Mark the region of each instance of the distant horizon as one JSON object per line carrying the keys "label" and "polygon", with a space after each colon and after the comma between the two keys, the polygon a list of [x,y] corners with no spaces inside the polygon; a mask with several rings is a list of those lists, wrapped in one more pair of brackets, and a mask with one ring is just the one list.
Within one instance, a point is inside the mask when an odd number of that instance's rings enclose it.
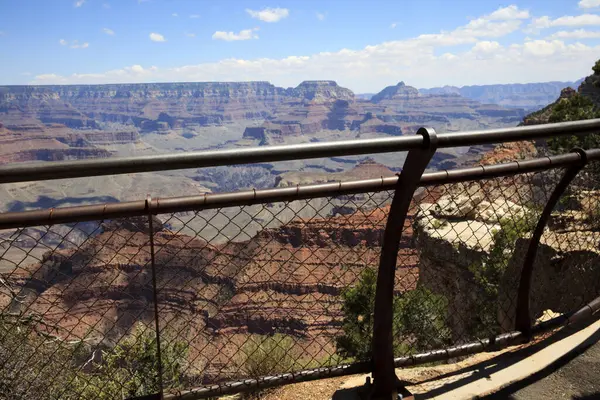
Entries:
{"label": "distant horizon", "polygon": [[277,85],[269,81],[263,80],[229,81],[167,81],[145,82],[102,83],[97,83],[51,84],[0,84],[0,88],[19,87],[48,87],[59,86],[63,87],[100,86],[110,86],[117,85],[121,86],[134,85],[145,85],[192,84],[213,84],[217,83],[222,84],[259,83],[266,83],[282,89],[292,89],[296,88],[305,82],[334,82],[341,87],[352,91],[355,95],[376,94],[388,87],[395,86],[400,82],[404,82],[406,86],[412,87],[418,90],[428,90],[436,88],[453,87],[461,88],[472,86],[502,86],[517,85],[540,84],[563,83],[567,84],[574,83],[586,77],[582,77],[575,80],[558,80],[548,81],[526,82],[498,83],[478,84],[457,86],[448,84],[439,86],[425,87],[418,87],[401,80],[397,82],[383,87],[379,90],[371,92],[360,92],[356,91],[351,88],[341,85],[336,80],[328,79],[323,79],[307,80],[301,81],[298,85],[285,87]]}
{"label": "distant horizon", "polygon": [[178,82],[267,81],[281,87],[293,87],[299,82],[323,76],[335,77],[336,83],[357,93],[375,92],[401,79],[418,88],[566,81],[573,76],[587,76],[600,53],[600,0],[515,0],[500,7],[492,0],[463,0],[450,3],[445,0],[408,0],[401,2],[382,0],[341,2],[332,0],[313,2],[285,0],[269,3],[262,0],[225,0],[218,2],[147,0],[29,0],[25,2],[0,2],[0,52],[7,60],[0,64],[0,85],[107,84]]}

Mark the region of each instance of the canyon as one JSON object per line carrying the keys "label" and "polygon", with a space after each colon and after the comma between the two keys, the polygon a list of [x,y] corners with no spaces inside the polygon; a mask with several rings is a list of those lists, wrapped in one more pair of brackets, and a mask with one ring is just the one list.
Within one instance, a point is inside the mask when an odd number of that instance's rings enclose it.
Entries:
{"label": "canyon", "polygon": [[[203,150],[396,136],[414,134],[420,126],[430,126],[440,132],[513,126],[520,122],[524,114],[522,110],[477,102],[457,95],[424,95],[402,82],[386,88],[371,100],[358,99],[354,93],[332,81],[306,81],[293,88],[281,88],[266,82],[228,82],[45,86],[0,86],[0,164],[20,162],[35,162],[157,154]],[[85,197],[109,197],[119,201],[134,200],[133,194],[144,191],[158,197],[189,193],[187,187],[200,186],[207,192],[248,188],[204,179],[206,172],[189,170],[164,173],[140,174],[137,183],[139,190],[129,190],[105,184],[105,179],[92,178],[93,185],[77,181],[81,184],[95,189]],[[279,175],[294,171],[319,174],[347,171],[361,161],[363,157],[339,157],[314,160],[259,164],[256,168],[273,177],[264,181],[280,180]],[[38,182],[31,185],[4,185],[0,189],[0,210],[47,205],[49,195],[58,203],[55,184]],[[431,168],[447,167],[472,161],[467,149],[445,149],[436,156]],[[373,160],[397,171],[404,161],[405,153],[374,154]],[[12,193],[25,187],[28,195],[37,193],[40,199],[14,204]],[[62,197],[75,198],[82,195],[76,184],[60,184]],[[152,185],[153,181],[161,182],[170,179],[169,185]]]}
{"label": "canyon", "polygon": [[214,139],[213,146],[256,145],[292,142],[296,140],[320,140],[331,137],[343,139],[363,136],[412,134],[420,125],[429,125],[441,131],[516,125],[524,112],[490,104],[486,105],[455,95],[422,95],[415,89],[402,83],[385,89],[370,101],[356,98],[353,92],[330,81],[306,81],[294,88],[279,88],[267,82],[168,83],[117,85],[32,86],[0,86],[0,136],[3,146],[0,162],[28,161],[99,157],[124,154],[123,149],[138,153],[161,151],[160,146],[153,146],[160,139],[144,140],[148,134],[162,135],[170,139],[177,137],[180,143],[188,140],[187,150],[198,148],[195,138],[202,139],[211,132],[213,136],[219,136],[219,127],[229,127],[232,131]]}
{"label": "canyon", "polygon": [[418,89],[421,94],[455,94],[463,96],[467,98],[485,103],[489,103],[498,104],[507,107],[516,107],[534,111],[544,107],[555,100],[559,95],[561,90],[568,87],[576,88],[581,84],[584,79],[580,79],[576,81],[558,81],[535,83],[513,84],[477,85],[465,86],[461,87],[453,86],[447,86],[424,89]]}
{"label": "canyon", "polygon": [[[109,351],[140,324],[152,325],[154,300],[151,252],[154,248],[159,326],[189,344],[185,370],[199,384],[241,377],[245,344],[255,336],[268,337],[278,334],[291,338],[303,367],[328,366],[336,352],[336,339],[344,329],[344,293],[357,285],[365,268],[377,269],[392,192],[369,193],[152,216],[152,242],[148,217],[0,231],[1,275],[13,291],[0,291],[0,307],[17,315],[26,311],[44,317],[38,329],[63,341],[85,340],[87,355],[99,350]],[[265,82],[225,83],[188,83],[0,88],[0,163],[33,162],[197,150],[406,135],[425,125],[441,132],[514,126],[523,121],[524,110],[476,101],[456,93],[425,94],[401,81],[366,100],[331,81],[310,81],[285,90]],[[542,204],[554,175],[540,177],[542,173],[470,184],[451,184],[419,189],[404,222],[393,287],[397,297],[421,287],[448,300],[447,321],[454,343],[473,338],[481,318],[479,307],[490,299],[473,268],[488,261],[498,232],[507,218],[521,217]],[[264,164],[217,169],[90,178],[85,183],[66,181],[1,185],[0,198],[2,212],[139,199],[147,195],[176,196],[235,190],[262,182],[268,187],[391,176],[399,172],[403,157],[393,154]],[[534,317],[539,317],[548,303],[558,312],[574,309],[574,301],[563,310],[557,300],[568,298],[568,291],[554,297],[543,288],[555,284],[565,270],[570,283],[597,281],[597,276],[584,267],[598,260],[598,239],[586,200],[596,201],[599,194],[588,187],[567,212],[553,213],[550,231],[542,239],[544,261],[554,263],[551,270],[540,269],[534,291],[541,300],[534,304]],[[431,169],[504,162],[534,157],[545,149],[527,141],[497,146],[483,146],[437,153]],[[498,331],[508,331],[514,323],[515,282],[526,241],[519,240],[499,282],[493,317]],[[588,238],[588,247],[560,248],[560,243],[580,243],[582,234]],[[579,300],[590,298],[599,289],[591,284]],[[579,92],[587,91],[596,81],[592,79]],[[402,338],[409,350],[412,337]]]}

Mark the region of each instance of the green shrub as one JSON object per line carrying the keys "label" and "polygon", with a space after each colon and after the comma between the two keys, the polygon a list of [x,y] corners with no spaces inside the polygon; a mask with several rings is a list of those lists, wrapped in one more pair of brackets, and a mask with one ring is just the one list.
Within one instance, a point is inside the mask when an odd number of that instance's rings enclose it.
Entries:
{"label": "green shrub", "polygon": [[448,301],[446,297],[439,294],[435,294],[431,291],[423,287],[419,287],[398,298],[395,307],[395,319],[398,324],[397,328],[401,336],[412,337],[410,345],[414,351],[435,348],[440,348],[451,343],[451,332],[446,323],[448,305]]}
{"label": "green shrub", "polygon": [[[124,398],[140,396],[156,393],[160,391],[158,372],[157,344],[154,330],[142,325],[138,325],[131,336],[120,342],[112,351],[104,351],[102,361],[94,373],[86,374],[79,373],[74,380],[71,392],[81,393],[81,399],[101,399]],[[168,389],[175,389],[182,388],[183,376],[188,349],[187,343],[175,339],[167,333],[161,335],[161,351],[163,388]]]}
{"label": "green shrub", "polygon": [[277,333],[271,336],[257,335],[250,336],[246,342],[242,347],[241,358],[238,362],[242,371],[246,376],[256,378],[275,374],[291,372],[295,367],[298,357],[294,349],[295,342],[293,338],[289,336]]}
{"label": "green shrub", "polygon": [[32,323],[3,315],[0,315],[0,399],[22,400],[31,399],[57,398],[57,394],[71,381],[74,375],[70,366],[73,358],[77,357],[81,344],[71,345],[55,341],[41,331],[37,331]]}
{"label": "green shrub", "polygon": [[344,334],[336,339],[336,345],[337,353],[346,358],[354,358],[360,360],[369,360],[371,356],[373,328],[373,314],[375,299],[376,282],[377,278],[376,273],[373,269],[367,268],[362,273],[358,284],[342,292],[343,305],[342,310],[344,316],[342,329]]}
{"label": "green shrub", "polygon": [[[36,326],[36,321],[14,318],[0,315],[0,395],[0,399],[14,399],[18,400],[54,398],[67,399],[120,399],[151,394],[159,391],[157,349],[154,330],[139,324],[129,337],[123,340],[110,351],[102,351],[102,361],[97,365],[93,365],[93,372],[81,372],[81,365],[90,358],[90,348],[84,341],[68,342],[46,334]],[[166,389],[182,389],[188,344],[174,339],[168,332],[161,336],[161,351],[163,371],[163,384]]]}
{"label": "green shrub", "polygon": [[478,312],[478,321],[469,333],[478,336],[483,336],[493,333],[498,333],[499,328],[496,315],[498,303],[499,286],[510,259],[514,253],[516,241],[520,238],[524,238],[532,232],[538,219],[536,211],[528,211],[523,215],[506,218],[500,221],[500,229],[493,233],[493,242],[488,255],[481,264],[472,265],[469,269],[473,274],[475,281],[483,290],[485,299],[479,303]]}
{"label": "green shrub", "polygon": [[[445,323],[448,305],[448,301],[444,296],[435,294],[422,286],[401,296],[395,296],[393,305],[394,319],[393,326],[394,354],[406,354],[427,348],[439,347],[450,342],[450,332]],[[363,271],[357,285],[344,291],[342,297],[344,302],[342,308],[344,317],[342,326],[343,334],[336,338],[336,351],[343,359],[370,360],[372,355],[373,315],[377,279],[376,272],[369,268]]]}
{"label": "green shrub", "polygon": [[[553,108],[548,122],[560,122],[584,120],[596,118],[600,118],[600,110],[596,104],[589,98],[579,94],[576,94],[569,98],[561,99]],[[600,134],[586,134],[575,136],[561,136],[552,138],[548,140],[548,146],[551,152],[556,153],[562,153],[570,150],[574,147],[580,147],[586,149],[600,147]],[[600,60],[598,60],[592,68],[594,73],[591,78],[595,86],[600,82]]]}

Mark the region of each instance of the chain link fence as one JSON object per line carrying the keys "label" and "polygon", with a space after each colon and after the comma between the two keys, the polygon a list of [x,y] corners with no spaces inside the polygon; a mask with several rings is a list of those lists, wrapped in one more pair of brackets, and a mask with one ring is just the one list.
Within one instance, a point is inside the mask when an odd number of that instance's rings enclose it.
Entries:
{"label": "chain link fence", "polygon": [[[236,379],[263,376],[337,365],[350,359],[336,351],[344,322],[344,297],[359,281],[364,270],[376,271],[391,192],[384,191],[315,199],[271,203],[128,218],[1,231],[0,255],[2,272],[0,343],[3,371],[0,390],[8,398],[129,398],[164,391],[184,389]],[[360,304],[365,327],[372,318],[372,306]],[[416,259],[399,270],[399,276],[417,267]],[[158,316],[159,336],[155,329],[155,317]]]}
{"label": "chain link fence", "polygon": [[522,240],[526,244],[553,189],[563,173],[561,169],[426,187],[416,193],[414,200],[412,245],[419,253],[419,276],[417,288],[395,299],[396,357],[467,343],[479,338],[486,338],[515,330],[514,317],[520,273],[514,269],[522,265],[523,257],[518,248]]}
{"label": "chain link fence", "polygon": [[591,161],[580,171],[561,196],[551,215],[540,241],[534,267],[533,283],[530,294],[530,308],[532,317],[542,320],[577,310],[600,296],[600,222],[600,161]]}
{"label": "chain link fence", "polygon": [[[104,220],[0,230],[0,398],[122,399],[139,397],[160,392],[172,393],[204,386],[371,360],[374,300],[381,247],[393,191],[379,191],[286,201],[252,201],[247,205]],[[528,241],[542,210],[565,169],[557,168],[529,173],[420,187],[417,191],[405,221],[392,221],[403,233],[397,258],[394,292],[394,356],[399,357],[458,344],[514,330],[518,279]],[[557,207],[542,238],[536,262],[531,308],[535,320],[574,310],[598,296],[598,228],[600,196],[597,165],[590,165],[572,184]]]}

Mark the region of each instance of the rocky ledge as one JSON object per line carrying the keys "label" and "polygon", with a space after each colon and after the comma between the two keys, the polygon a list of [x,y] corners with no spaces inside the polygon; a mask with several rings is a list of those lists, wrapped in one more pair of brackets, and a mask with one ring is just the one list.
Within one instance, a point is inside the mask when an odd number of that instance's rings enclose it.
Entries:
{"label": "rocky ledge", "polygon": [[[515,203],[517,196],[506,197],[497,195],[503,190],[485,192],[473,185],[460,184],[454,186],[435,203],[421,203],[414,223],[415,241],[419,254],[419,284],[449,299],[448,323],[457,341],[468,335],[482,335],[481,327],[491,325],[482,314],[482,307],[491,307],[497,323],[496,332],[514,330],[517,291],[524,257],[529,243],[529,237],[540,213],[528,207],[529,201]],[[548,308],[557,313],[573,311],[597,297],[600,292],[600,269],[591,267],[600,263],[600,234],[597,222],[586,205],[589,201],[581,198],[577,210],[555,212],[541,240],[534,268],[531,296],[531,312],[534,320],[540,318]],[[599,193],[593,192],[585,197],[598,199]],[[487,331],[494,334],[494,328]]]}

